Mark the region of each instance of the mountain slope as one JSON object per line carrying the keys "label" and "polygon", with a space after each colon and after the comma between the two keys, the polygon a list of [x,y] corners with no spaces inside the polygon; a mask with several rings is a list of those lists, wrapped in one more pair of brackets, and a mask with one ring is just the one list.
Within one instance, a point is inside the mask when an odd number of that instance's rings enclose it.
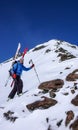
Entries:
{"label": "mountain slope", "polygon": [[[0,88],[1,92],[0,97],[0,129],[6,130],[17,130],[15,129],[24,130],[58,130],[67,130],[71,129],[68,127],[70,127],[74,130],[78,130],[78,124],[77,126],[73,124],[72,123],[76,120],[77,123],[78,109],[78,105],[73,105],[71,101],[74,99],[77,94],[78,88],[77,90],[78,84],[78,77],[77,73],[78,65],[77,66],[78,60],[78,47],[64,41],[56,40],[52,40],[48,42],[41,44],[32,49],[26,54],[24,63],[26,66],[30,66],[29,62],[31,58],[35,64],[35,68],[37,73],[39,77],[40,83],[39,82],[36,74],[33,68],[32,70],[31,70],[27,72],[23,72],[22,77],[24,85],[23,90],[23,91],[27,91],[23,96],[19,97],[16,95],[14,99],[9,101],[9,102],[6,101],[9,94],[12,88],[10,86],[12,79],[10,79],[8,84],[7,87],[4,87],[7,79],[8,73],[8,71],[12,63],[12,61],[0,64]],[[62,80],[64,84],[59,88],[55,89],[51,87],[54,85],[57,87],[61,84],[58,82],[57,84],[57,79]],[[53,105],[51,104],[56,100],[58,102]],[[67,76],[71,74],[68,78],[69,78],[69,80],[67,80]],[[40,85],[42,85],[45,87],[40,87]],[[76,96],[76,103],[77,101],[78,100]],[[70,81],[70,76],[73,76],[71,77],[72,81],[71,79]],[[77,129],[73,128],[76,127]],[[72,72],[75,71],[74,73]],[[49,82],[52,81],[51,83]],[[48,82],[50,83],[45,83]]]}

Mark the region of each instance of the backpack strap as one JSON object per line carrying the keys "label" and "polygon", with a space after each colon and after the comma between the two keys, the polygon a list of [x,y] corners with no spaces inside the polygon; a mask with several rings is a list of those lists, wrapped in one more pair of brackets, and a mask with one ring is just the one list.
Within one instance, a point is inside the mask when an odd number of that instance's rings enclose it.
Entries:
{"label": "backpack strap", "polygon": [[[13,65],[13,70],[15,74],[16,74],[18,66],[18,62],[16,63]],[[16,64],[16,69],[14,66]]]}

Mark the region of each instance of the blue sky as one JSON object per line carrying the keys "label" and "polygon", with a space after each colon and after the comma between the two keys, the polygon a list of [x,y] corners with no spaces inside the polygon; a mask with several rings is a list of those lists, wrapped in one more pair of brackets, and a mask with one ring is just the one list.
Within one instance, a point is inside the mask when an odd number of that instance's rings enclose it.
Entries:
{"label": "blue sky", "polygon": [[74,44],[78,44],[78,4],[77,0],[0,0],[0,62],[2,62],[8,59],[13,56],[16,50],[17,46],[19,42],[21,43],[22,47],[21,51],[26,47],[28,47],[30,49],[41,43],[47,42],[48,41],[52,39],[57,39],[66,41]]}

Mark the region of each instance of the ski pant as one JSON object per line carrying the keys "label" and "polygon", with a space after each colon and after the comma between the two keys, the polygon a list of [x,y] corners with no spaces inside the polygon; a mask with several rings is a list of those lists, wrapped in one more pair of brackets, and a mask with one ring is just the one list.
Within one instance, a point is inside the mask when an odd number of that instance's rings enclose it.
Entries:
{"label": "ski pant", "polygon": [[18,96],[21,92],[22,93],[23,86],[23,82],[20,78],[20,76],[17,76],[17,77],[14,82],[14,86],[8,97],[12,99],[12,97],[13,99],[16,93],[16,91]]}

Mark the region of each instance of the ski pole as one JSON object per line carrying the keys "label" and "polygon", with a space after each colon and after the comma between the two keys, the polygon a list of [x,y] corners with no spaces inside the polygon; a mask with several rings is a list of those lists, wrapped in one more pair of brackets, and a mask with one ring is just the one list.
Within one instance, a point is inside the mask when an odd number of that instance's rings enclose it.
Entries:
{"label": "ski pole", "polygon": [[10,86],[11,87],[14,85],[15,81],[14,78]]}
{"label": "ski pole", "polygon": [[[34,70],[36,74],[37,78],[39,82],[40,85],[40,80],[37,72],[35,67],[34,65]],[[32,63],[33,64],[32,58],[29,62],[29,64]]]}
{"label": "ski pole", "polygon": [[6,81],[5,86],[6,87],[9,81],[10,77],[10,75],[9,75]]}

